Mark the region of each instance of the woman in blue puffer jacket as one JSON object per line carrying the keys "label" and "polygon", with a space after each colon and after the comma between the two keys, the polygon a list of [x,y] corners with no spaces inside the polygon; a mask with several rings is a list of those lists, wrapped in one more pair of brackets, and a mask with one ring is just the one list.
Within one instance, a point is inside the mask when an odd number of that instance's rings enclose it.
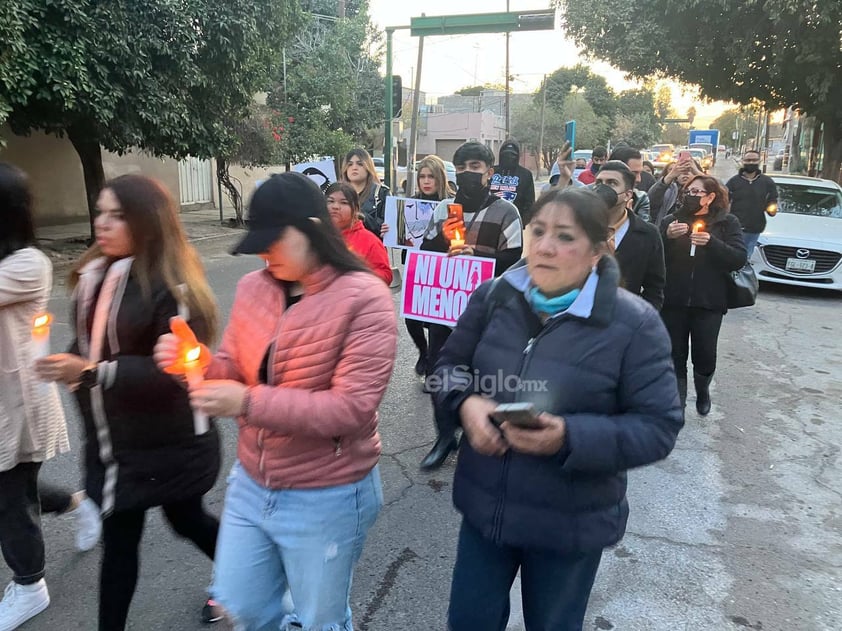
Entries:
{"label": "woman in blue puffer jacket", "polygon": [[[608,210],[594,192],[570,189],[546,193],[536,202],[529,228],[531,240],[526,260],[477,290],[439,357],[435,372],[442,386],[436,396],[438,404],[458,412],[466,439],[462,441],[454,482],[454,503],[463,516],[452,586],[448,623],[453,631],[504,630],[509,615],[509,591],[516,573],[521,572],[524,615],[530,628],[580,630],[603,549],[618,542],[624,534],[629,508],[626,499],[626,471],[667,457],[684,422],[671,358],[669,338],[657,312],[645,301],[618,286],[619,272],[616,262],[605,254],[608,235]],[[490,418],[499,403],[530,402],[535,405],[537,428],[525,429],[504,418],[498,427]]]}

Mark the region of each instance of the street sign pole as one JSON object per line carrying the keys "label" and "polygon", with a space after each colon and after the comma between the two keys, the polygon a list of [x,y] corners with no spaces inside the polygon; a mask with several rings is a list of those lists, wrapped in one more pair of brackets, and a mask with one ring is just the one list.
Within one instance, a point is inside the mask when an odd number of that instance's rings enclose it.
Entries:
{"label": "street sign pole", "polygon": [[[395,111],[392,96],[392,61],[393,35],[395,30],[410,29],[413,37],[421,37],[444,35],[494,33],[508,33],[517,31],[553,30],[555,26],[555,12],[546,10],[472,14],[444,16],[424,16],[411,18],[410,26],[386,27],[387,40],[386,61],[385,132],[384,162],[386,185],[391,187],[395,184],[392,146],[393,140],[392,119]],[[506,76],[506,130],[508,135],[509,127],[509,89],[509,71],[507,63]]]}
{"label": "street sign pole", "polygon": [[385,98],[385,119],[384,160],[385,182],[386,186],[392,188],[393,178],[392,133],[393,129],[392,122],[394,110],[392,82],[393,67],[392,64],[392,53],[394,28],[386,28],[386,34],[387,38],[386,59]]}

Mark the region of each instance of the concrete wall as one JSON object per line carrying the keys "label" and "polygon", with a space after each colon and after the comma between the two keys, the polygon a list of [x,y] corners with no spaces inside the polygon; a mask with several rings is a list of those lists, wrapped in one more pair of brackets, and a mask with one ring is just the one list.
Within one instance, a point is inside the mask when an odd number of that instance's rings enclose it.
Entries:
{"label": "concrete wall", "polygon": [[[0,150],[0,160],[11,163],[26,171],[30,178],[35,199],[35,217],[38,225],[51,225],[81,221],[87,221],[88,213],[81,162],[68,139],[37,132],[28,137],[15,136],[7,127],[0,128],[0,133],[6,141],[6,147]],[[106,179],[129,173],[142,173],[160,179],[179,200],[179,187],[177,161],[168,158],[160,159],[137,151],[121,156],[103,151],[103,166]]]}
{"label": "concrete wall", "polygon": [[[496,156],[500,146],[505,139],[504,121],[501,117],[487,111],[479,113],[430,114],[428,118],[426,134],[419,134],[417,154],[422,155],[437,153],[437,147],[449,147],[454,143],[445,141],[460,141],[459,145],[467,139],[479,141],[489,146]],[[446,160],[452,159],[452,154],[439,156]]]}

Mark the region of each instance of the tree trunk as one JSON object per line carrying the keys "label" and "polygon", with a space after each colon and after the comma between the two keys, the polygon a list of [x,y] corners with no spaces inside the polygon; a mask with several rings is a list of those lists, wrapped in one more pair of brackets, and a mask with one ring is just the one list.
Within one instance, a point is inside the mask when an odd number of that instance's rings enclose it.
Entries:
{"label": "tree trunk", "polygon": [[824,155],[822,171],[822,177],[838,182],[842,180],[840,169],[842,169],[842,123],[834,114],[828,119],[824,120]]}
{"label": "tree trunk", "polygon": [[[232,181],[229,172],[229,164],[227,159],[217,157],[216,159],[218,180],[225,189],[235,211],[235,221],[238,226],[244,225],[242,196]],[[220,201],[220,207],[222,202]]]}
{"label": "tree trunk", "polygon": [[101,148],[97,140],[80,129],[74,128],[67,128],[68,137],[79,157],[82,165],[87,200],[90,229],[90,241],[92,244],[94,237],[94,221],[96,213],[96,202],[105,182]]}

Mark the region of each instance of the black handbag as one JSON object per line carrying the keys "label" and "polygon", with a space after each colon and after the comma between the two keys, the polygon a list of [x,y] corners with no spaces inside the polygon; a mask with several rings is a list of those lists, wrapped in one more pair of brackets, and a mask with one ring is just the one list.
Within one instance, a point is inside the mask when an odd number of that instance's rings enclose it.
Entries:
{"label": "black handbag", "polygon": [[729,281],[727,299],[727,307],[730,309],[751,306],[755,304],[759,286],[759,282],[755,273],[751,265],[748,262],[744,267],[739,270],[735,271],[729,273]]}

